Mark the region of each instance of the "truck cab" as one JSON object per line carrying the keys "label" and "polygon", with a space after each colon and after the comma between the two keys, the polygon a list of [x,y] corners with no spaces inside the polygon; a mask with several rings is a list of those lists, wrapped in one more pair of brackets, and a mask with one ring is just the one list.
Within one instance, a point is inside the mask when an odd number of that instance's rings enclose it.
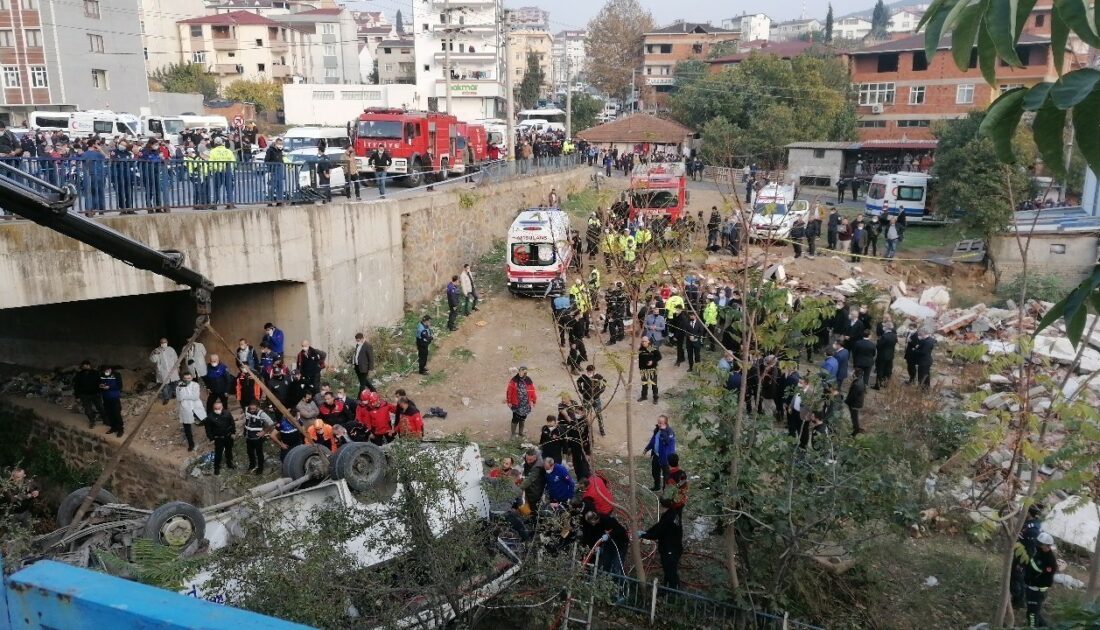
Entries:
{"label": "truck cab", "polygon": [[455,168],[459,161],[456,157],[458,141],[458,118],[445,113],[409,111],[391,108],[368,108],[349,124],[351,140],[363,167],[367,168],[366,161],[377,146],[384,145],[393,159],[387,173],[399,176],[402,183],[411,187],[417,187],[429,180],[436,180]]}
{"label": "truck cab", "polygon": [[541,208],[522,211],[515,219],[509,230],[507,239],[505,269],[509,291],[514,295],[521,295],[545,297],[563,294],[567,286],[566,273],[573,254],[570,241],[570,225],[568,215],[561,210]]}
{"label": "truck cab", "polygon": [[629,215],[631,219],[640,214],[648,219],[665,216],[669,223],[674,223],[680,219],[689,201],[689,195],[686,185],[686,171],[683,163],[657,163],[653,164],[638,165],[633,171],[628,192]]}

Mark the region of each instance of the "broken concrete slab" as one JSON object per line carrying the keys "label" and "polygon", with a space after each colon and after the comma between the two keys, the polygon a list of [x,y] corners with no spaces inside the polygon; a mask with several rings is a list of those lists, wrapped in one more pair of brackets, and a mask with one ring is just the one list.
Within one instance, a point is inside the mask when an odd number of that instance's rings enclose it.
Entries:
{"label": "broken concrete slab", "polygon": [[982,342],[987,348],[988,354],[1010,354],[1016,352],[1017,348],[1016,344],[1008,342],[996,340],[983,340]]}
{"label": "broken concrete slab", "polygon": [[908,289],[907,285],[904,280],[899,280],[896,287],[901,293],[905,297],[908,293]]}
{"label": "broken concrete slab", "polygon": [[947,334],[958,330],[974,322],[980,315],[979,311],[973,309],[963,312],[963,314],[940,326],[936,331],[941,334]]}
{"label": "broken concrete slab", "polygon": [[1057,540],[1089,554],[1093,552],[1097,536],[1100,531],[1100,515],[1094,502],[1083,497],[1071,496],[1056,504],[1051,510],[1044,522],[1043,529],[1048,532]]}
{"label": "broken concrete slab", "polygon": [[[1058,363],[1067,365],[1073,363],[1078,353],[1067,338],[1058,338],[1045,335],[1036,335],[1034,339],[1034,352]],[[1077,370],[1088,373],[1100,370],[1100,352],[1086,346],[1081,353],[1081,360]]]}
{"label": "broken concrete slab", "polygon": [[925,306],[910,298],[901,297],[893,301],[890,307],[892,311],[899,313],[907,317],[923,321],[932,318],[936,317],[936,311],[929,307]]}
{"label": "broken concrete slab", "polygon": [[1008,385],[1011,383],[1011,379],[1001,374],[991,374],[988,379],[990,384],[997,385]]}
{"label": "broken concrete slab", "polygon": [[919,304],[931,307],[937,310],[943,310],[947,308],[950,302],[950,293],[946,286],[938,285],[926,289],[922,293],[918,301]]}
{"label": "broken concrete slab", "polygon": [[1008,392],[998,392],[987,397],[982,404],[986,408],[995,410],[1009,408],[1013,403],[1012,394]]}

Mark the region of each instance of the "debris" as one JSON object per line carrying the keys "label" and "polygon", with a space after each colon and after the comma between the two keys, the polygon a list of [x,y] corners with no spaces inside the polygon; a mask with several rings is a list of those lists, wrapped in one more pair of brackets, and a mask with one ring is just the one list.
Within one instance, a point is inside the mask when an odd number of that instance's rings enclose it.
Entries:
{"label": "debris", "polygon": [[469,407],[471,403],[471,399],[468,397],[462,397],[461,401],[464,407]]}
{"label": "debris", "polygon": [[936,331],[941,334],[947,334],[958,330],[974,322],[982,312],[975,307],[965,311],[963,315],[939,327]]}
{"label": "debris", "polygon": [[1100,515],[1098,515],[1096,504],[1086,498],[1078,496],[1073,496],[1059,502],[1052,508],[1044,521],[1043,529],[1048,532],[1057,540],[1077,548],[1086,553],[1091,554],[1095,547],[1097,534],[1100,530]]}
{"label": "debris", "polygon": [[999,374],[991,374],[989,378],[989,382],[994,385],[1008,385],[1011,383],[1011,379],[1003,375]]}
{"label": "debris", "polygon": [[[1045,335],[1036,335],[1034,339],[1033,349],[1035,353],[1062,364],[1071,364],[1076,360],[1077,352],[1073,347],[1071,342],[1065,338],[1058,338]],[[1084,346],[1081,350],[1081,359],[1077,368],[1079,372],[1089,373],[1100,370],[1100,351]]]}
{"label": "debris", "polygon": [[922,305],[931,307],[937,310],[942,310],[947,308],[950,302],[950,294],[948,289],[943,286],[939,285],[930,287],[923,292],[917,302]]}
{"label": "debris", "polygon": [[1072,589],[1081,590],[1085,588],[1085,583],[1082,581],[1066,573],[1059,572],[1055,574],[1053,581],[1066,587]]}
{"label": "debris", "polygon": [[993,410],[1008,408],[1013,402],[1011,393],[1005,392],[998,392],[987,397],[983,402],[983,407]]}
{"label": "debris", "polygon": [[982,622],[971,626],[966,630],[990,630],[991,626],[988,622]]}
{"label": "debris", "polygon": [[927,320],[936,316],[936,311],[909,298],[903,297],[894,300],[890,307],[892,311],[898,312],[910,318],[920,320]]}
{"label": "debris", "polygon": [[835,290],[847,296],[855,295],[860,289],[860,282],[853,278],[847,278],[834,287]]}
{"label": "debris", "polygon": [[898,282],[896,286],[900,293],[904,296],[908,296],[908,288],[905,282],[903,280]]}
{"label": "debris", "polygon": [[923,586],[930,588],[938,586],[939,582],[938,578],[934,576],[928,576],[923,582]]}

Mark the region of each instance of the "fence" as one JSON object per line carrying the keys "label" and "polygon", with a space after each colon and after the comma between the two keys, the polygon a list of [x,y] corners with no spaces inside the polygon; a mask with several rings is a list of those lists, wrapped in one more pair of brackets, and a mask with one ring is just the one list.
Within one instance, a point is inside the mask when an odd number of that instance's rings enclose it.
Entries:
{"label": "fence", "polygon": [[[167,160],[161,161],[123,160],[45,159],[2,159],[4,164],[57,187],[71,186],[76,192],[76,202],[71,210],[92,216],[110,212],[131,213],[138,211],[174,208],[210,208],[218,206],[310,202],[322,195],[340,194],[352,189],[353,183],[345,187],[345,176],[337,161],[332,161],[331,189],[321,191],[314,164],[309,163],[217,162],[194,160]],[[396,188],[404,181],[400,175],[387,174],[388,197],[407,195],[450,181],[471,181],[481,183],[494,183],[517,177],[535,176],[572,169],[583,161],[576,155],[537,158],[508,162],[501,160],[482,164],[466,173],[459,174],[431,171],[423,173],[426,184],[412,188]],[[11,169],[4,169],[3,176],[44,192],[45,186],[34,184],[32,178],[19,178]],[[360,187],[374,185],[373,172],[365,172],[360,175]]]}

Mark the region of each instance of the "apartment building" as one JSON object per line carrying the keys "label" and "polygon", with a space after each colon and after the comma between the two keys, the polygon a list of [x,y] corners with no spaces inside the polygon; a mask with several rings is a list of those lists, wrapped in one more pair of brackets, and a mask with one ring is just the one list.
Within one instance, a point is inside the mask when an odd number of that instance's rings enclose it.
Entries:
{"label": "apartment building", "polygon": [[135,112],[149,102],[137,0],[84,0],[80,2],[53,0],[3,0],[0,4],[0,75],[3,87],[0,103],[0,119],[14,125],[22,125],[28,113],[33,110],[112,109]]}
{"label": "apartment building", "polygon": [[891,14],[887,27],[887,32],[892,33],[914,33],[923,15],[923,10],[909,8],[905,8]]}
{"label": "apartment building", "polygon": [[861,39],[865,37],[871,32],[872,26],[870,21],[861,17],[856,16],[838,19],[834,24],[833,39],[852,40]]}
{"label": "apartment building", "polygon": [[587,59],[586,46],[587,32],[582,30],[564,30],[554,35],[552,46],[552,57],[551,80],[555,92],[564,93],[571,81],[576,82],[582,77],[585,71]]}
{"label": "apartment building", "polygon": [[178,26],[181,45],[180,62],[201,64],[225,86],[239,79],[289,82],[295,77],[307,79],[304,72],[304,35],[288,24],[247,11],[235,11],[178,21]]}
{"label": "apartment building", "polygon": [[553,88],[552,78],[553,66],[552,60],[553,52],[553,39],[550,33],[546,31],[524,30],[516,30],[508,33],[511,58],[511,67],[514,74],[513,79],[514,85],[518,85],[522,80],[527,70],[528,64],[528,55],[533,54],[538,60],[538,64],[543,76],[541,96],[545,97],[550,94]]}
{"label": "apartment building", "polygon": [[770,28],[770,39],[774,41],[789,41],[798,39],[824,30],[824,26],[822,22],[813,18],[808,19],[803,19],[791,20],[772,24]]}
{"label": "apartment building", "polygon": [[[990,86],[984,80],[977,66],[976,50],[967,69],[958,70],[949,51],[951,44],[949,36],[940,42],[938,54],[929,60],[924,54],[924,35],[920,34],[851,52],[849,64],[852,80],[858,91],[858,132],[861,140],[891,140],[900,141],[931,140],[931,125],[939,120],[959,118],[972,110],[985,108],[1002,92],[1009,89],[1057,79],[1049,34],[1049,12],[1033,14],[1029,19],[1030,27],[1020,37],[1016,51],[1024,65],[1021,69],[998,64],[996,86]],[[1067,54],[1065,71],[1075,63],[1072,54]],[[1048,32],[1043,33],[1044,23]]]}
{"label": "apartment building", "polygon": [[770,38],[771,18],[763,13],[751,14],[744,13],[740,16],[723,19],[721,23],[721,27],[738,34],[740,41],[753,41],[758,40],[765,41]]}
{"label": "apartment building", "polygon": [[534,6],[526,6],[515,9],[510,9],[506,11],[506,22],[511,30],[536,31],[549,31],[549,12]]}
{"label": "apartment building", "polygon": [[175,19],[181,16],[201,16],[209,13],[203,0],[140,0],[140,30],[148,75],[173,64],[180,63],[180,49],[179,28]]}
{"label": "apartment building", "polygon": [[362,80],[358,42],[357,25],[350,11],[341,7],[327,7],[271,16],[272,20],[292,27],[298,33],[304,54],[301,73],[310,83],[357,83]]}
{"label": "apartment building", "polygon": [[383,40],[376,49],[376,56],[378,63],[378,83],[382,85],[401,84],[416,84],[416,76],[415,47],[413,39],[402,39],[398,40]]}
{"label": "apartment building", "polygon": [[413,4],[413,32],[408,35],[416,40],[415,55],[418,92],[428,100],[429,110],[446,111],[448,82],[451,96],[451,113],[465,120],[502,117],[505,103],[503,42],[500,25],[504,14],[501,0],[419,0]]}
{"label": "apartment building", "polygon": [[720,42],[737,41],[740,35],[730,30],[706,24],[678,21],[669,26],[644,34],[643,45],[643,82],[647,89],[647,101],[662,109],[666,103],[668,93],[672,91],[675,85],[674,70],[677,63],[691,59],[707,59],[712,46]]}

